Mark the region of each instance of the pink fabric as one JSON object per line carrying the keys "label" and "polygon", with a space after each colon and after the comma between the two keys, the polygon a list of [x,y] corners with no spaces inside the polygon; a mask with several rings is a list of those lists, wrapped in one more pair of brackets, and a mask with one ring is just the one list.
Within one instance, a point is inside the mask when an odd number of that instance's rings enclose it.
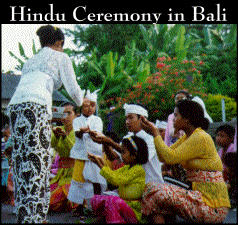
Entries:
{"label": "pink fabric", "polygon": [[[173,113],[168,116],[167,125],[165,132],[165,136],[164,141],[168,147],[169,146],[170,146],[174,143],[171,143],[171,138],[170,133],[173,128],[173,125],[174,113]],[[179,131],[179,138],[184,135],[184,132],[183,131]]]}
{"label": "pink fabric", "polygon": [[[232,142],[227,149],[226,154],[228,153],[232,153],[236,152],[236,148],[235,150],[234,145]],[[219,155],[222,160],[223,166],[223,170],[227,169],[226,168],[225,164],[223,163],[222,154],[223,156],[223,151],[224,151],[222,147],[218,152]]]}
{"label": "pink fabric", "polygon": [[118,162],[120,161],[116,159],[116,160],[113,161],[113,170],[116,170],[124,166],[125,165],[124,162]]}
{"label": "pink fabric", "polygon": [[234,144],[234,152],[237,152],[237,124],[235,127],[235,131]]}
{"label": "pink fabric", "polygon": [[168,116],[167,125],[165,132],[165,136],[164,141],[166,144],[166,145],[170,146],[170,134],[169,136],[170,131],[173,127],[173,121],[174,115],[173,113]]}
{"label": "pink fabric", "polygon": [[105,217],[106,223],[138,223],[138,221],[134,212],[130,206],[122,199],[120,197],[114,196],[98,195],[94,195],[94,196],[91,200],[92,209],[97,215]]}
{"label": "pink fabric", "polygon": [[51,173],[56,175],[58,170],[59,162],[59,158],[60,158],[58,154],[58,152],[55,157],[54,162],[51,166]]}

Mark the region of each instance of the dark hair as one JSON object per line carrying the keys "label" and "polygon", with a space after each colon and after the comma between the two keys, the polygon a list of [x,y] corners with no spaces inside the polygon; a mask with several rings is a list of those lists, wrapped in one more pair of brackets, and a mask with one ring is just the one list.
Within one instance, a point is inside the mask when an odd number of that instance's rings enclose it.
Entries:
{"label": "dark hair", "polygon": [[205,130],[209,127],[210,123],[208,119],[204,117],[204,111],[202,107],[199,103],[185,99],[186,100],[181,100],[177,103],[176,108],[177,106],[178,110],[182,117],[189,120],[190,124],[194,126],[195,128],[200,127]]}
{"label": "dark hair", "polygon": [[216,129],[215,134],[216,134],[220,131],[224,131],[230,138],[234,138],[235,134],[235,128],[233,126],[226,124],[220,126]]}
{"label": "dark hair", "polygon": [[184,94],[188,100],[191,100],[192,99],[192,95],[190,94],[188,94],[190,93],[184,90],[182,90],[178,91],[175,95],[175,96],[181,93],[182,94]]}
{"label": "dark hair", "polygon": [[232,170],[236,171],[237,163],[237,153],[235,152],[228,152],[230,153],[226,153],[224,159],[224,161],[225,165],[232,168]]}
{"label": "dark hair", "polygon": [[204,117],[203,130],[207,131],[207,130],[209,127],[210,123],[209,119]]}
{"label": "dark hair", "polygon": [[75,104],[72,102],[64,102],[59,106],[61,107],[68,106],[66,105],[71,105],[73,107],[73,111],[74,111],[76,115],[77,113],[77,108],[76,104]]}
{"label": "dark hair", "polygon": [[63,47],[64,43],[64,35],[61,29],[60,28],[54,27],[51,25],[45,25],[47,26],[42,26],[38,29],[36,33],[39,37],[41,45],[42,48],[46,46],[50,46],[55,44],[55,42],[59,40],[63,40],[62,45]]}
{"label": "dark hair", "polygon": [[148,159],[148,148],[147,143],[143,139],[136,136],[131,136],[131,137],[135,143],[137,147],[137,150],[134,148],[132,144],[128,138],[124,138],[122,141],[122,144],[126,146],[129,151],[131,155],[136,156],[136,162],[139,164],[143,164],[147,163]]}

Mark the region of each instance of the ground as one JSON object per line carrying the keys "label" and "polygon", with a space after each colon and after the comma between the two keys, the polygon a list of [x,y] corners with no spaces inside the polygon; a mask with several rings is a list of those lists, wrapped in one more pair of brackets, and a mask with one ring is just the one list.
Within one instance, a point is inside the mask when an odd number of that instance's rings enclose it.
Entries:
{"label": "ground", "polygon": [[[49,223],[62,224],[70,224],[74,223],[79,222],[79,219],[77,217],[73,217],[73,216],[71,213],[67,212],[62,212],[60,213],[50,213],[47,218],[49,222]],[[1,206],[1,223],[4,224],[10,224],[8,223],[16,224],[16,217],[13,213],[12,215],[12,210],[13,210],[11,206],[2,203]],[[229,213],[227,217],[223,223],[227,224],[236,224],[237,222],[237,212],[235,211],[229,211]],[[183,220],[179,218],[177,218],[178,223],[184,222],[183,221]]]}

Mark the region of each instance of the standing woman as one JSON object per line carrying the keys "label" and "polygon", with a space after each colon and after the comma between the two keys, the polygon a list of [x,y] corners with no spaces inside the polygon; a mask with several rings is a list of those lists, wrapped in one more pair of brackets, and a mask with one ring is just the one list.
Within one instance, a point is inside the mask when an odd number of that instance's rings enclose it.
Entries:
{"label": "standing woman", "polygon": [[15,193],[16,211],[18,223],[41,223],[46,222],[46,216],[48,211],[50,196],[49,176],[51,163],[50,158],[51,125],[52,113],[52,97],[53,89],[59,89],[63,83],[68,93],[78,106],[81,106],[84,93],[77,83],[75,75],[70,58],[63,52],[64,38],[63,32],[59,28],[47,25],[39,28],[37,31],[42,48],[42,50],[27,61],[23,66],[21,79],[11,100],[8,107],[8,111],[10,119],[13,142],[13,168],[15,177],[14,181],[15,189]]}

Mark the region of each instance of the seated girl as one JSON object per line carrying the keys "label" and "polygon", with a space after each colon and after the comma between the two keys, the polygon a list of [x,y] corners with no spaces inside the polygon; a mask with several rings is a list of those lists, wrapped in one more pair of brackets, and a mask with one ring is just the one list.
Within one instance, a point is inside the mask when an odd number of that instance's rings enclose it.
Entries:
{"label": "seated girl", "polygon": [[[142,165],[146,163],[148,159],[148,148],[146,142],[142,139],[135,136],[127,138],[122,139],[122,151],[121,156],[125,164],[123,167],[116,170],[112,170],[107,166],[102,158],[88,153],[88,156],[90,160],[98,165],[101,169],[100,174],[107,179],[108,182],[118,187],[119,196],[99,195],[95,195],[91,200],[91,204],[95,215],[103,221],[107,223],[138,223],[141,219],[141,199],[145,186],[145,172]],[[92,139],[97,142],[97,139],[100,139],[100,143],[106,143],[108,138],[97,133],[91,134]]]}

